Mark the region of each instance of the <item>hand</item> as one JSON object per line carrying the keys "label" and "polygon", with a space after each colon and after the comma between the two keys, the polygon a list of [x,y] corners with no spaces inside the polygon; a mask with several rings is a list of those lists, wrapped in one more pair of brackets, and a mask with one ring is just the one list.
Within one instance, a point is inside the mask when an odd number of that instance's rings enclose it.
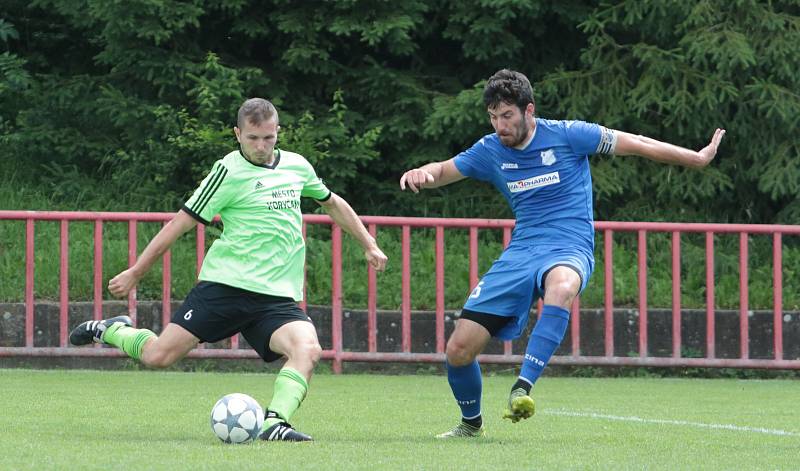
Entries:
{"label": "hand", "polygon": [[388,258],[377,246],[373,246],[366,250],[365,251],[365,256],[369,264],[375,269],[380,272],[384,271]]}
{"label": "hand", "polygon": [[111,293],[113,295],[117,297],[124,297],[136,286],[140,278],[130,268],[120,273],[110,280],[108,284],[108,289]]}
{"label": "hand", "polygon": [[702,161],[702,166],[708,165],[715,156],[717,152],[720,143],[722,139],[726,132],[724,129],[718,128],[717,127],[709,145],[698,151],[698,154],[700,154]]}
{"label": "hand", "polygon": [[415,193],[419,193],[419,189],[425,188],[425,184],[434,183],[434,178],[432,174],[419,168],[417,169],[410,170],[404,173],[400,180],[400,184],[401,190],[405,190],[407,183],[409,188]]}

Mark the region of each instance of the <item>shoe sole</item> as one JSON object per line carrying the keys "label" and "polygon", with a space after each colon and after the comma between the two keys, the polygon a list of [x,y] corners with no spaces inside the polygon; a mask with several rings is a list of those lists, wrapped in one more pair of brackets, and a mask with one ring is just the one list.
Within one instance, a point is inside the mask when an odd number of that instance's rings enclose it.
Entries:
{"label": "shoe sole", "polygon": [[438,439],[461,438],[480,438],[485,436],[485,430],[483,426],[478,428],[462,423],[449,431],[434,436]]}
{"label": "shoe sole", "polygon": [[485,431],[481,431],[481,433],[473,435],[450,435],[446,433],[444,434],[440,434],[435,436],[436,439],[462,439],[481,438],[485,438]]}

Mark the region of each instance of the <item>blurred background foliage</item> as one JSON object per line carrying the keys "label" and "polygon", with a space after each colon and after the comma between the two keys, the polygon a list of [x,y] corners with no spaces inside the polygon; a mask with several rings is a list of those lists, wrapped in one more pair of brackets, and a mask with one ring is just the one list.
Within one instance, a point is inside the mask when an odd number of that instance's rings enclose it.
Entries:
{"label": "blurred background foliage", "polygon": [[800,1],[780,0],[617,1],[447,0],[392,2],[384,0],[284,1],[62,0],[6,1],[0,17],[0,148],[3,170],[34,186],[44,185],[73,209],[175,210],[214,161],[236,145],[231,130],[237,106],[248,96],[266,96],[279,106],[283,130],[280,146],[304,153],[334,190],[348,198],[360,214],[509,217],[505,203],[485,184],[463,184],[429,192],[425,199],[396,191],[403,170],[429,161],[449,158],[491,130],[479,97],[484,79],[501,67],[523,70],[534,82],[538,116],[587,120],[695,148],[703,147],[717,125],[729,130],[717,161],[703,172],[666,166],[628,157],[593,157],[598,219],[789,223],[799,220],[800,140],[795,135],[800,117]]}
{"label": "blurred background foliage", "polygon": [[581,119],[694,148],[704,147],[716,126],[728,131],[716,161],[703,171],[656,164],[636,157],[592,156],[597,219],[694,222],[797,223],[800,218],[800,140],[796,135],[800,113],[800,3],[796,0],[564,0],[556,3],[533,0],[312,0],[301,2],[282,0],[5,0],[0,15],[0,175],[18,190],[4,191],[0,209],[175,211],[215,161],[237,146],[232,131],[238,106],[247,96],[269,97],[279,108],[282,129],[279,146],[306,155],[330,188],[345,197],[360,214],[511,218],[506,202],[488,184],[463,182],[417,195],[398,191],[398,178],[408,168],[451,157],[491,130],[481,99],[483,82],[504,66],[525,72],[534,84],[538,116],[556,119]]}

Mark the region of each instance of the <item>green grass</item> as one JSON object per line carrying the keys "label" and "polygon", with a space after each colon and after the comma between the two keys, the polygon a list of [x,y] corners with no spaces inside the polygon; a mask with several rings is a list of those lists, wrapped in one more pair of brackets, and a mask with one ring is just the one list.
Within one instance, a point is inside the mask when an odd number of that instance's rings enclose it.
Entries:
{"label": "green grass", "polygon": [[[748,380],[544,378],[536,388],[537,416],[515,425],[499,419],[513,377],[504,375],[485,377],[483,406],[489,437],[479,441],[438,441],[432,436],[456,424],[458,413],[444,376],[317,375],[313,380],[309,396],[292,421],[299,429],[316,437],[314,444],[260,443],[239,446],[222,444],[212,435],[207,418],[214,401],[228,392],[246,392],[265,405],[270,399],[274,374],[130,371],[0,370],[0,398],[4,405],[3,438],[0,442],[0,469],[165,469],[323,469],[634,469],[796,469],[800,432],[794,411],[800,392],[800,382],[779,380],[761,381]],[[709,428],[714,425],[740,428]]]}

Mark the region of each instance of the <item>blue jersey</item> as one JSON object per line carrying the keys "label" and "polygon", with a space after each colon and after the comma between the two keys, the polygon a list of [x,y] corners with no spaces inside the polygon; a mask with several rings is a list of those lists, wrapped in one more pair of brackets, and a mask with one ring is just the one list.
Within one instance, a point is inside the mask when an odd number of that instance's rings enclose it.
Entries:
{"label": "blue jersey", "polygon": [[456,156],[454,161],[457,168],[463,175],[492,183],[506,198],[514,214],[516,222],[512,241],[538,245],[576,246],[585,248],[592,254],[594,246],[592,184],[588,160],[588,154],[609,152],[614,138],[610,131],[600,125],[578,121],[559,121],[536,118],[536,126],[533,138],[523,151],[503,145],[495,133],[484,136],[469,149]]}

